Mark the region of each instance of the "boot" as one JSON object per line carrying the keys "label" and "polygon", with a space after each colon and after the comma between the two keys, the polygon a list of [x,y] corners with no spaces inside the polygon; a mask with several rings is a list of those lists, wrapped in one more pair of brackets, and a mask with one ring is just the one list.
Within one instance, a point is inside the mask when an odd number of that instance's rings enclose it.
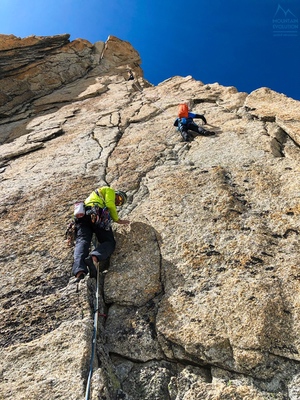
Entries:
{"label": "boot", "polygon": [[[86,265],[87,265],[89,270],[89,274],[90,278],[97,278],[97,269],[96,265],[98,264],[98,261],[96,257],[94,256],[89,256],[84,260]],[[96,262],[93,260],[96,259]]]}
{"label": "boot", "polygon": [[201,132],[202,135],[205,136],[214,136],[215,134],[215,132],[203,130],[205,131]]}
{"label": "boot", "polygon": [[85,273],[82,271],[81,271],[77,273],[75,277],[75,279],[76,277],[75,282],[78,283],[85,278]]}

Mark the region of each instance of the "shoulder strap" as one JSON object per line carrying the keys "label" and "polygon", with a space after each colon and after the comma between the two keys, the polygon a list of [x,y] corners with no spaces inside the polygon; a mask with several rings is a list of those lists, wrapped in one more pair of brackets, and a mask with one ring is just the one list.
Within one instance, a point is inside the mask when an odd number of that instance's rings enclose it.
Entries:
{"label": "shoulder strap", "polygon": [[97,191],[99,190],[98,189],[94,190],[94,191],[98,197],[100,197],[104,200],[103,196],[102,196],[101,192]]}

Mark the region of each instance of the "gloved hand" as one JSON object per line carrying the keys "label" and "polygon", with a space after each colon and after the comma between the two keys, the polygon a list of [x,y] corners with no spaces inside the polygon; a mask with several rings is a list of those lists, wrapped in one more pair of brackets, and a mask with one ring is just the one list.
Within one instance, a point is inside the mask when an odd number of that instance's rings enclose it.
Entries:
{"label": "gloved hand", "polygon": [[199,115],[199,116],[202,120],[204,123],[205,125],[207,122],[205,118],[204,115]]}

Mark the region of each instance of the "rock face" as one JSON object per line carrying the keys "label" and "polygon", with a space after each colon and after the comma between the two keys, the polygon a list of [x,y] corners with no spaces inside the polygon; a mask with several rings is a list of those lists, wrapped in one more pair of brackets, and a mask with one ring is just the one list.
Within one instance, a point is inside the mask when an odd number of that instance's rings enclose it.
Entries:
{"label": "rock face", "polygon": [[[87,277],[78,287],[71,275],[73,249],[66,245],[64,233],[76,200],[86,198],[91,191],[104,184],[127,191],[130,200],[120,211],[120,215],[131,220],[131,226],[114,226],[117,247],[99,284],[100,294],[99,316],[97,347],[90,393],[90,399],[171,400],[300,399],[300,297],[299,250],[300,214],[299,187],[300,157],[299,102],[266,88],[261,88],[249,94],[215,83],[206,85],[189,77],[172,77],[155,87],[143,78],[139,55],[129,44],[113,37],[93,45],[81,39],[69,43],[68,36],[19,38],[2,35],[0,56],[1,74],[1,151],[0,155],[1,215],[1,343],[2,351],[0,399],[84,399],[91,355],[96,283]],[[191,143],[185,143],[173,126],[179,101],[188,100],[193,104],[193,111],[205,115],[209,128],[217,133],[214,137],[197,136]],[[127,69],[134,71],[135,80],[127,81]]]}
{"label": "rock face", "polygon": [[27,127],[28,118],[44,111],[56,110],[66,103],[98,95],[107,90],[107,86],[100,79],[106,72],[110,74],[122,74],[126,77],[126,63],[130,64],[132,69],[138,76],[142,76],[142,71],[139,65],[141,61],[139,55],[128,42],[121,41],[113,36],[109,37],[106,43],[98,42],[94,45],[85,40],[79,39],[69,42],[69,35],[60,35],[52,37],[38,37],[34,36],[23,39],[17,38],[12,35],[0,35],[0,119],[3,126],[1,133],[0,144],[4,141],[11,140],[23,134]]}

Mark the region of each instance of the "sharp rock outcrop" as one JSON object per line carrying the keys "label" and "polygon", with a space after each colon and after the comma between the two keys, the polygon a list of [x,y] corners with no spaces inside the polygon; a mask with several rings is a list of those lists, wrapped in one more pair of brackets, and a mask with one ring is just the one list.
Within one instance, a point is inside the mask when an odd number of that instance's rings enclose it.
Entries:
{"label": "sharp rock outcrop", "polygon": [[[118,247],[110,260],[107,274],[101,278],[100,311],[108,317],[100,316],[96,355],[91,386],[91,398],[144,400],[163,399],[179,400],[206,399],[290,399],[300,399],[300,357],[299,192],[299,102],[266,88],[261,88],[249,94],[216,83],[205,84],[190,77],[175,76],[154,87],[144,79],[139,56],[130,44],[113,37],[93,45],[83,40],[69,41],[67,36],[18,38],[2,35],[0,55],[1,75],[1,153],[0,157],[1,213],[1,340],[2,352],[0,397],[17,399],[83,399],[91,354],[95,280],[87,278],[77,287],[71,274],[72,250],[64,242],[64,233],[75,201],[84,198],[99,185],[105,184],[128,191],[129,202],[119,213],[132,221],[130,227],[114,227]],[[190,143],[183,142],[173,126],[178,104],[183,100],[193,102],[193,111],[205,114],[209,128],[218,133],[213,137],[198,136]],[[134,71],[135,80],[127,81],[127,69]]]}

